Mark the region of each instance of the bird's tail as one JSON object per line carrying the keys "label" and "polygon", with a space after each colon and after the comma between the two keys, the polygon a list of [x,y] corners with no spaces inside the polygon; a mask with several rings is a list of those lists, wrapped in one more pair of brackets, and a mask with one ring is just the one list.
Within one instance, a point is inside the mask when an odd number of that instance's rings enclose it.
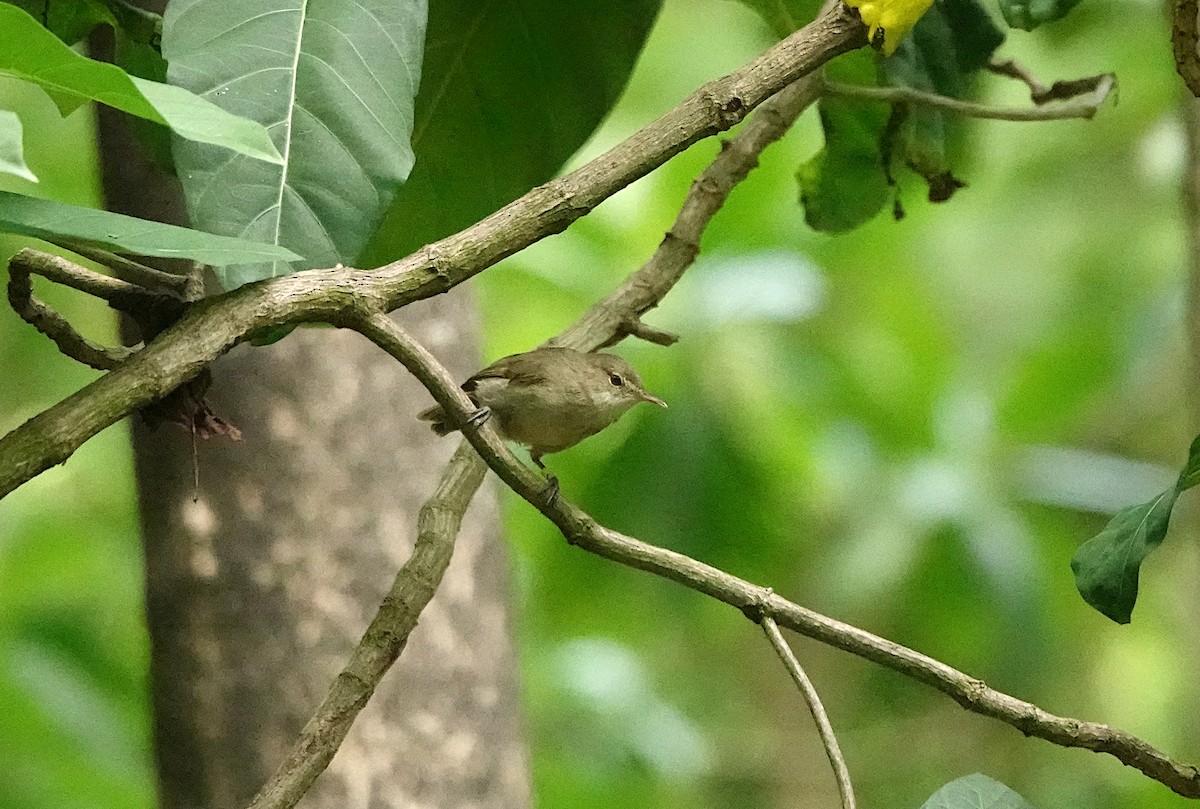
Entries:
{"label": "bird's tail", "polygon": [[430,426],[433,432],[440,436],[444,436],[458,429],[457,427],[451,424],[443,408],[436,405],[419,413],[417,417],[419,420],[431,422]]}

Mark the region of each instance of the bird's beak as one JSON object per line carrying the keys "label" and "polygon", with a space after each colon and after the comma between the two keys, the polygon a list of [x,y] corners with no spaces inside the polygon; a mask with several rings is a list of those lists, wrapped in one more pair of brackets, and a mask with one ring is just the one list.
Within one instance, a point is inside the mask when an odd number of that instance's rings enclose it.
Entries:
{"label": "bird's beak", "polygon": [[663,408],[667,408],[668,406],[666,402],[654,395],[644,391],[639,391],[640,398],[644,401],[657,405]]}

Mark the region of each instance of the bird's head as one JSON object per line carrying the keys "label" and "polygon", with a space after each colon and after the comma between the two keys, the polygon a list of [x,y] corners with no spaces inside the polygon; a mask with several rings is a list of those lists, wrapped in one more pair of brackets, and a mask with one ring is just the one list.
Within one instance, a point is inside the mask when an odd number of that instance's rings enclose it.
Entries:
{"label": "bird's head", "polygon": [[612,354],[597,353],[589,355],[595,374],[604,381],[594,389],[598,390],[597,402],[612,414],[613,420],[638,403],[647,402],[666,408],[667,404],[660,398],[646,391],[638,374],[625,360]]}

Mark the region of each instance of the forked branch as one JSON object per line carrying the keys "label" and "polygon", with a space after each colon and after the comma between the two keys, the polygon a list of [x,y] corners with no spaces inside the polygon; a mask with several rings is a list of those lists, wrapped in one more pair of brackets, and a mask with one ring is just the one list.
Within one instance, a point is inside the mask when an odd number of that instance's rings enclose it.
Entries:
{"label": "forked branch", "polygon": [[[352,654],[351,659],[301,733],[291,752],[248,809],[285,809],[294,805],[329,763],[358,714],[404,646],[420,612],[439,583],[446,564],[422,562],[421,557],[449,561],[461,519],[488,468],[465,440],[444,470],[436,492],[421,510],[417,548],[396,578],[392,590]],[[761,151],[784,134],[816,97],[813,77],[805,77],[767,102],[694,182],[672,230],[698,246],[703,231],[732,189],[755,167]],[[639,328],[659,333],[641,324],[640,315],[658,303],[693,262],[697,250],[678,250],[679,235],[665,239],[651,259],[553,342],[588,351],[618,341],[627,334],[645,335]],[[401,599],[407,608],[399,612],[391,603],[406,589],[422,597]]]}
{"label": "forked branch", "polygon": [[763,630],[802,695],[817,726],[822,743],[833,768],[837,781],[843,809],[855,809],[856,801],[847,765],[823,705],[815,688],[784,638],[775,621],[769,616],[764,615],[760,621]]}
{"label": "forked branch", "polygon": [[541,186],[470,227],[383,268],[363,271],[339,267],[303,272],[250,285],[192,305],[174,325],[117,368],[0,439],[0,497],[49,468],[66,460],[80,445],[101,430],[179,387],[252,333],[283,324],[318,321],[341,325],[362,311],[384,312],[440,294],[544,237],[559,232],[604,200],[698,141],[734,126],[757,106],[802,76],[808,75],[835,56],[866,44],[865,27],[855,14],[839,3],[827,7],[814,21],[736,71],[703,86],[682,103],[602,155],[574,171]]}
{"label": "forked branch", "polygon": [[[465,432],[467,440],[505,483],[552,521],[570,543],[603,557],[669,579],[735,607],[757,622],[767,617],[795,631],[898,672],[942,691],[968,710],[1005,722],[1026,734],[1064,746],[1107,753],[1187,798],[1200,798],[1200,768],[1174,761],[1140,738],[1106,725],[1051,714],[1035,705],[988,687],[985,683],[935,659],[788,601],[766,588],[751,583],[679,553],[648,544],[605,527],[561,496],[547,498],[544,479],[519,461],[487,424]],[[402,363],[431,392],[438,403],[465,423],[475,407],[435,358],[388,317],[374,314],[350,324]]]}

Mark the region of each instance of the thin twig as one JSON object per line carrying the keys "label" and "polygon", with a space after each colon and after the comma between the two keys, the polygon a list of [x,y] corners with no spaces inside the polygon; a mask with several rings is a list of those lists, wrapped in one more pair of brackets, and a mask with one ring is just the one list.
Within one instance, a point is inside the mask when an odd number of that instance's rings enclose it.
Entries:
{"label": "thin twig", "polygon": [[1106,89],[1106,93],[1116,89],[1116,78],[1114,74],[1101,74],[1073,79],[1055,81],[1052,85],[1046,86],[1032,71],[1013,59],[994,59],[988,63],[987,68],[993,74],[1017,80],[1026,85],[1030,92],[1031,101],[1038,105],[1071,99],[1098,90],[1106,78],[1112,86]]}
{"label": "thin twig", "polygon": [[907,87],[892,86],[880,87],[857,85],[828,81],[824,81],[824,92],[831,95],[890,103],[909,103],[935,107],[973,118],[1022,122],[1073,119],[1091,119],[1116,86],[1114,77],[1107,74],[1094,78],[1094,86],[1079,89],[1088,94],[1075,100],[1026,108],[995,107],[948,97]]}
{"label": "thin twig", "polygon": [[[134,353],[135,349],[120,347],[109,348],[85,338],[57,311],[33,295],[31,270],[62,283],[81,280],[71,272],[59,273],[60,264],[71,264],[63,259],[52,261],[56,257],[38,253],[39,259],[36,263],[10,263],[10,275],[7,287],[8,300],[13,310],[24,320],[52,340],[63,354],[97,370],[112,370]],[[108,294],[111,290],[93,284],[89,292]],[[107,278],[94,273],[97,278]],[[120,284],[124,282],[106,279]],[[91,272],[79,267],[82,272]],[[68,283],[77,288],[76,283]]]}
{"label": "thin twig", "polygon": [[[554,522],[569,543],[619,563],[667,578],[740,609],[755,622],[767,617],[802,634],[894,670],[945,693],[968,710],[1005,722],[1024,733],[1064,746],[1107,753],[1187,798],[1200,798],[1200,768],[1176,762],[1140,738],[1107,725],[1051,714],[1035,705],[988,687],[985,683],[935,659],[857,628],[807,609],[758,586],[679,553],[649,544],[604,527],[561,495],[547,498],[544,478],[518,460],[487,424],[465,432],[466,439],[505,483]],[[384,314],[366,315],[350,324],[402,363],[430,392],[447,412],[464,423],[476,408],[434,357]]]}
{"label": "thin twig", "polygon": [[1030,91],[1031,98],[1035,100],[1047,93],[1048,89],[1033,72],[1017,61],[1012,59],[993,59],[987,66],[987,70],[997,75],[1015,79],[1027,85]]}
{"label": "thin twig", "polygon": [[760,623],[762,628],[802,695],[817,726],[821,740],[835,774],[843,809],[855,809],[856,801],[847,765],[818,693],[783,637],[774,619],[764,615]]}
{"label": "thin twig", "polygon": [[161,306],[164,300],[164,295],[146,289],[139,285],[95,272],[62,257],[26,248],[20,251],[10,263],[10,272],[22,275],[36,274],[56,283],[69,287],[104,300],[117,309],[134,314]]}
{"label": "thin twig", "polygon": [[734,138],[722,144],[722,151],[693,182],[679,213],[654,254],[616,290],[594,305],[577,321],[548,343],[588,351],[615,344],[631,333],[642,338],[633,324],[639,324],[649,334],[652,330],[640,323],[640,317],[658,304],[692,264],[699,252],[702,237],[709,223],[724,204],[732,190],[758,165],[759,156],[765,148],[783,136],[803,111],[816,101],[820,91],[819,76],[810,74],[790,85],[765,104]]}
{"label": "thin twig", "polygon": [[639,319],[636,319],[624,326],[621,333],[614,335],[613,344],[625,336],[631,336],[655,344],[668,347],[678,342],[680,338],[676,334],[647,325]]}
{"label": "thin twig", "polygon": [[85,244],[64,239],[51,241],[51,243],[110,268],[119,279],[148,289],[173,295],[181,298],[188,284],[188,277],[161,271],[115,253]]}
{"label": "thin twig", "polygon": [[131,315],[147,335],[154,335],[165,324],[177,319],[184,307],[184,302],[176,293],[155,291],[138,284],[92,271],[63,257],[26,248],[18,252],[9,262],[8,301],[15,312],[56,344],[62,353],[97,370],[113,370],[139,351],[141,346],[109,348],[84,338],[64,317],[33,294],[32,276],[36,275],[104,300],[113,308]]}

